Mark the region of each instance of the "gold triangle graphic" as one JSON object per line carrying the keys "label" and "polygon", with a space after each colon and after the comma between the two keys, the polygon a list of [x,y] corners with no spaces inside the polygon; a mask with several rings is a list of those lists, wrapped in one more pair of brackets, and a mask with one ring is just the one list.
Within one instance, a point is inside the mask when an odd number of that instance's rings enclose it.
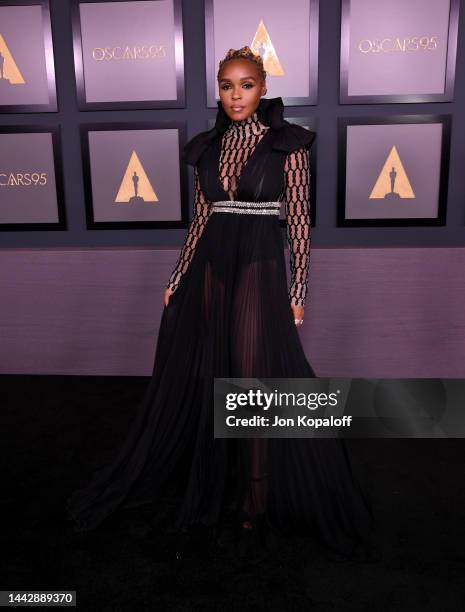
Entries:
{"label": "gold triangle graphic", "polygon": [[408,199],[415,198],[415,195],[395,145],[393,145],[386,160],[368,199],[395,199],[404,198]]}
{"label": "gold triangle graphic", "polygon": [[157,202],[158,199],[143,167],[134,149],[120,185],[118,193],[114,202],[123,203],[128,203],[132,200],[141,199],[145,202]]}
{"label": "gold triangle graphic", "polygon": [[3,65],[0,76],[0,80],[8,80],[12,85],[25,84],[25,81],[1,33],[0,36],[0,53],[2,57],[0,57],[0,68],[3,60]]}
{"label": "gold triangle graphic", "polygon": [[264,24],[263,19],[261,19],[258,26],[250,47],[254,53],[262,56],[264,67],[268,75],[275,76],[283,76],[285,73],[276,52],[267,29]]}

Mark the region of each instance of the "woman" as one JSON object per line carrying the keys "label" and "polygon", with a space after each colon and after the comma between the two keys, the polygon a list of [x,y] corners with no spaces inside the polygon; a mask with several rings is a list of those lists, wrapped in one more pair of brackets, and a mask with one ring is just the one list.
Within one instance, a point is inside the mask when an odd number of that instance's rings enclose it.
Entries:
{"label": "woman", "polygon": [[[309,149],[316,134],[284,120],[282,98],[266,99],[266,76],[261,58],[245,47],[239,50],[231,49],[219,65],[218,78],[220,98],[215,128],[199,134],[185,145],[184,160],[194,166],[195,188],[194,214],[180,255],[166,289],[152,378],[131,430],[116,460],[97,474],[89,487],[72,495],[67,508],[81,530],[92,529],[120,505],[129,506],[159,499],[168,486],[178,483],[184,495],[176,517],[176,526],[183,530],[200,523],[217,529],[232,512],[243,535],[252,533],[265,524],[284,533],[308,533],[332,551],[349,556],[357,544],[366,541],[371,532],[373,516],[352,473],[344,441],[337,439],[215,439],[213,435],[213,377],[312,377],[316,376],[306,358],[296,328],[304,319],[304,307],[307,296],[310,248],[309,203]],[[279,222],[280,206],[285,205],[292,278],[287,290],[282,234]]]}

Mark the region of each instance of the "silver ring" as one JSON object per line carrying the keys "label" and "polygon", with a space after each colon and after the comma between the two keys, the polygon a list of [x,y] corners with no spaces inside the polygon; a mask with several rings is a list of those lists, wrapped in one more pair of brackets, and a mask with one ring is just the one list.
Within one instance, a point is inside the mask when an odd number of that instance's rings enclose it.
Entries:
{"label": "silver ring", "polygon": [[303,323],[303,319],[294,319],[295,324],[298,325],[302,325]]}

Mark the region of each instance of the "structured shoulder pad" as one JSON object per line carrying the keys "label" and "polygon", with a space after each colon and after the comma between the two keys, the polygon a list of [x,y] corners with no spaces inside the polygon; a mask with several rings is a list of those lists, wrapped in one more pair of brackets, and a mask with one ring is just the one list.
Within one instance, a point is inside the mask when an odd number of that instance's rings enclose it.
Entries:
{"label": "structured shoulder pad", "polygon": [[286,121],[286,124],[278,129],[274,143],[272,148],[287,152],[292,152],[303,147],[310,149],[310,148],[316,137],[316,133],[307,129],[300,125],[292,123]]}
{"label": "structured shoulder pad", "polygon": [[205,150],[209,147],[217,133],[214,127],[210,130],[201,132],[195,136],[184,145],[182,158],[185,163],[195,166]]}

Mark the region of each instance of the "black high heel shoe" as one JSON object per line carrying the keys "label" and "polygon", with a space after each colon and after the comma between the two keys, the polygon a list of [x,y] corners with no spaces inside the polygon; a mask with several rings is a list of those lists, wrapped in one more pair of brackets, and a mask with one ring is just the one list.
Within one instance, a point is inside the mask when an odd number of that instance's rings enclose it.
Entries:
{"label": "black high heel shoe", "polygon": [[248,511],[242,510],[239,514],[237,522],[239,530],[251,530],[256,528],[256,515],[251,515]]}
{"label": "black high heel shoe", "polygon": [[255,518],[245,511],[242,511],[237,524],[236,555],[239,557],[243,557],[252,550],[256,537],[257,526]]}

